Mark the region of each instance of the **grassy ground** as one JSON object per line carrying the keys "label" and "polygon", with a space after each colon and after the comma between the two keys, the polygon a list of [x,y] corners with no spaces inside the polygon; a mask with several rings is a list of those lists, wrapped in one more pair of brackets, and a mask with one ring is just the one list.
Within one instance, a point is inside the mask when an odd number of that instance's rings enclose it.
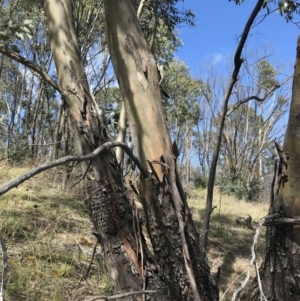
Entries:
{"label": "grassy ground", "polygon": [[[9,268],[6,295],[6,301],[46,301],[88,300],[91,296],[110,292],[109,281],[101,258],[98,254],[90,272],[88,279],[80,282],[89,265],[96,240],[92,235],[92,225],[83,206],[78,197],[78,191],[63,193],[60,188],[61,184],[60,177],[64,178],[63,170],[56,170],[34,178],[7,193],[0,197],[0,231],[6,242],[9,258],[8,262]],[[27,168],[11,168],[3,164],[0,168],[0,182],[2,183],[25,172]],[[57,174],[61,175],[54,182]]]}
{"label": "grassy ground", "polygon": [[[96,240],[91,234],[93,228],[86,211],[79,197],[80,191],[62,192],[61,188],[65,175],[63,169],[56,169],[45,173],[30,180],[0,197],[0,231],[6,241],[9,259],[9,275],[6,294],[6,301],[68,301],[87,300],[95,295],[110,293],[110,284],[100,254],[97,255],[88,278],[80,282],[88,267]],[[233,291],[244,278],[245,274],[241,276],[247,269],[250,261],[250,247],[252,243],[254,232],[246,228],[236,226],[235,219],[239,216],[245,217],[249,214],[257,221],[267,213],[267,204],[252,204],[241,201],[216,193],[214,205],[218,206],[212,213],[208,255],[213,273],[221,266],[220,293],[222,300],[230,300]],[[200,228],[205,204],[205,191],[196,191],[189,200],[196,226]],[[25,172],[28,168],[9,167],[8,165],[0,165],[0,184]],[[263,247],[263,239],[259,239],[258,256],[262,259]]]}
{"label": "grassy ground", "polygon": [[[211,264],[211,270],[214,275],[219,267],[221,268],[221,275],[219,283],[220,295],[220,300],[231,300],[234,290],[238,288],[246,276],[246,272],[248,269],[251,257],[251,246],[253,242],[253,237],[256,231],[236,225],[236,218],[251,215],[253,227],[256,228],[258,221],[268,213],[268,203],[251,203],[241,200],[237,200],[231,196],[221,195],[217,190],[214,194],[214,199],[213,206],[217,206],[212,213],[211,218],[208,247],[208,257]],[[202,217],[204,213],[206,194],[206,190],[201,190],[193,193],[189,200],[189,204],[191,208],[194,220],[200,231]],[[262,230],[258,240],[257,255],[257,260],[259,267],[262,260],[264,252],[264,247],[265,229]],[[254,276],[254,272],[251,274]]]}

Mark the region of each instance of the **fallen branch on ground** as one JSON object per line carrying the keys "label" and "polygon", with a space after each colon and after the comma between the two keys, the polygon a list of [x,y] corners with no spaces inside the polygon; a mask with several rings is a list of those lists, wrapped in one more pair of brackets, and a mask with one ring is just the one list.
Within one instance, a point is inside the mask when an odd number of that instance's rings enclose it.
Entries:
{"label": "fallen branch on ground", "polygon": [[93,301],[101,299],[106,300],[113,300],[121,298],[123,298],[135,295],[144,294],[157,294],[157,291],[153,290],[140,290],[142,291],[137,291],[125,293],[116,295],[108,296],[97,296],[92,298],[87,301]]}

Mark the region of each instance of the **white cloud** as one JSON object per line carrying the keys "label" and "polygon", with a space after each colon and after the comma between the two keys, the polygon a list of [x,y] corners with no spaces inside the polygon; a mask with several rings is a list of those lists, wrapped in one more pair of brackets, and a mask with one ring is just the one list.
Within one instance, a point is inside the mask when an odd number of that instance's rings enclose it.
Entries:
{"label": "white cloud", "polygon": [[223,54],[217,53],[213,55],[212,58],[212,63],[215,64],[219,63],[223,58],[225,56],[221,55]]}

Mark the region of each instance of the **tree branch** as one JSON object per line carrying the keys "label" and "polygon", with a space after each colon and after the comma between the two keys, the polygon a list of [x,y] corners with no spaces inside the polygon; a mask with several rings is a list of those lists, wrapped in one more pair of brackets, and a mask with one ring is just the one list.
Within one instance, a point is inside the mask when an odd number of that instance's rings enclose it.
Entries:
{"label": "tree branch", "polygon": [[281,87],[282,86],[278,84],[274,86],[268,91],[267,91],[263,97],[259,97],[255,95],[250,96],[245,98],[237,103],[232,109],[232,110],[229,111],[226,116],[228,116],[233,112],[241,105],[251,100],[255,100],[259,102],[262,102],[266,100],[268,96],[272,93],[277,89]]}
{"label": "tree branch", "polygon": [[256,5],[253,10],[245,26],[238,45],[234,58],[235,69],[233,75],[237,77],[241,64],[242,66],[243,60],[241,56],[245,43],[248,37],[248,35],[256,17],[261,9],[265,1],[266,0],[258,0]]}
{"label": "tree branch", "polygon": [[125,293],[111,296],[97,296],[92,298],[87,301],[93,301],[101,299],[106,300],[113,300],[121,298],[123,298],[135,295],[144,294],[157,294],[157,291],[153,290],[140,290],[142,291],[137,291]]}
{"label": "tree branch", "polygon": [[36,72],[49,84],[56,90],[62,94],[62,96],[67,92],[50,77],[46,71],[32,61],[28,60],[17,53],[12,51],[6,50],[0,47],[0,53],[14,60],[27,67]]}
{"label": "tree branch", "polygon": [[290,76],[281,83],[280,84],[278,83],[268,90],[263,97],[259,97],[255,95],[250,96],[238,102],[237,103],[228,113],[227,111],[226,117],[230,115],[233,112],[241,105],[251,100],[255,100],[259,102],[262,102],[266,100],[271,93],[272,93],[283,85],[289,80],[293,77],[291,76]]}
{"label": "tree branch", "polygon": [[137,17],[139,21],[141,16],[141,15],[144,5],[146,1],[147,0],[141,0],[141,1],[138,8],[137,13]]}
{"label": "tree branch", "polygon": [[215,180],[217,164],[218,162],[220,150],[221,140],[223,130],[228,107],[228,103],[234,86],[238,80],[238,75],[241,67],[244,61],[241,56],[243,48],[250,31],[252,25],[256,17],[264,4],[265,0],[258,0],[245,26],[238,45],[235,53],[234,60],[234,69],[226,89],[222,103],[221,115],[218,121],[218,126],[213,153],[209,175],[207,193],[205,213],[201,231],[202,235],[201,234],[202,239],[201,240],[202,245],[206,250],[210,218],[210,212],[212,207],[213,199],[213,192]]}
{"label": "tree branch", "polygon": [[[250,278],[252,268],[256,263],[256,254],[255,254],[257,242],[260,232],[261,228],[265,222],[267,218],[275,218],[273,217],[277,215],[270,215],[266,216],[261,219],[257,228],[256,231],[251,248],[251,250],[252,258],[251,258],[249,267],[247,271],[247,275],[245,279],[242,283],[240,287],[236,290],[235,291],[232,297],[231,301],[235,301],[238,296],[240,293],[245,287]],[[258,272],[257,277],[259,277],[259,273]],[[263,294],[261,290],[262,296]]]}
{"label": "tree branch", "polygon": [[130,158],[136,165],[139,169],[143,177],[147,178],[149,174],[147,170],[145,170],[136,156],[134,156],[130,148],[127,144],[120,142],[113,141],[111,142],[107,142],[103,144],[96,149],[91,153],[87,155],[77,156],[66,156],[57,160],[43,164],[16,178],[0,186],[0,195],[1,195],[12,189],[16,187],[27,180],[40,173],[51,168],[65,164],[69,162],[75,161],[80,162],[92,159],[94,158],[107,148],[116,147],[121,147],[127,154]]}
{"label": "tree branch", "polygon": [[158,21],[158,4],[159,0],[155,0],[153,9],[154,11],[154,20],[153,31],[150,39],[149,46],[149,47],[153,53],[153,51],[155,38],[156,36]]}
{"label": "tree branch", "polygon": [[279,216],[281,215],[277,214],[273,214],[275,215],[266,216],[266,218],[263,224],[264,226],[273,225],[287,224],[294,225],[299,225],[300,223],[300,216],[296,216],[292,218],[284,218]]}
{"label": "tree branch", "polygon": [[260,280],[259,272],[256,266],[256,256],[255,252],[258,238],[262,226],[268,225],[289,224],[295,224],[299,225],[300,223],[300,216],[297,216],[293,218],[282,218],[279,213],[275,213],[275,214],[268,215],[264,217],[261,219],[257,228],[256,231],[251,248],[252,257],[250,263],[250,265],[247,271],[247,275],[245,279],[242,283],[240,287],[235,291],[231,300],[231,301],[235,301],[238,296],[240,293],[245,287],[250,278],[251,271],[253,266],[255,266],[258,280],[259,288],[261,296],[265,301],[267,300],[263,292]]}

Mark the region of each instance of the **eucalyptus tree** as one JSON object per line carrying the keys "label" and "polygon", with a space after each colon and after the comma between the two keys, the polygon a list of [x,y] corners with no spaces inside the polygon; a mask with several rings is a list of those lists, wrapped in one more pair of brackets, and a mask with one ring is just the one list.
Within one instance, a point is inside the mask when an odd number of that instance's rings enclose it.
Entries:
{"label": "eucalyptus tree", "polygon": [[[147,43],[139,26],[136,12],[135,1],[105,1],[106,38],[109,46],[125,105],[136,154],[141,162],[141,187],[134,191],[141,191],[135,197],[143,201],[148,231],[150,236],[154,254],[150,253],[143,239],[143,233],[139,230],[139,222],[133,214],[134,210],[133,194],[125,188],[120,170],[113,151],[107,150],[99,156],[81,165],[86,196],[85,201],[95,226],[95,234],[101,244],[114,291],[119,292],[148,288],[157,289],[156,300],[217,300],[217,289],[210,275],[209,268],[204,251],[199,244],[198,236],[192,221],[178,174],[176,163],[166,125],[161,101],[158,75],[155,59],[148,49]],[[103,117],[91,92],[75,29],[72,3],[68,0],[45,0],[43,4],[46,17],[52,55],[54,60],[59,84],[49,76],[45,70],[34,62],[23,57],[18,53],[17,44],[2,45],[1,52],[33,70],[62,95],[63,99],[64,112],[68,127],[72,134],[76,153],[80,155],[89,153],[108,140]],[[20,34],[17,28],[14,34]]]}
{"label": "eucalyptus tree", "polygon": [[[133,139],[135,152],[145,170],[151,174],[147,177],[141,176],[141,197],[146,217],[146,222],[154,253],[163,272],[162,276],[167,285],[171,299],[176,300],[186,299],[191,300],[217,300],[217,291],[212,280],[209,275],[209,270],[203,250],[199,245],[198,236],[194,226],[180,181],[176,164],[176,158],[172,150],[172,146],[166,124],[161,100],[158,73],[155,60],[149,49],[141,30],[135,12],[135,1],[104,1],[107,38],[110,52],[124,102],[129,125]],[[165,260],[166,256],[170,257],[170,261]]]}
{"label": "eucalyptus tree", "polygon": [[200,109],[198,99],[201,95],[200,86],[200,82],[189,74],[190,70],[186,64],[177,60],[172,60],[167,66],[161,86],[163,91],[163,104],[167,125],[170,132],[171,139],[177,147],[177,156],[180,163],[179,168],[182,178],[186,178],[186,184],[189,185],[191,173],[192,158],[194,154],[192,145],[194,144],[194,129],[197,125],[200,113]]}
{"label": "eucalyptus tree", "polygon": [[[222,163],[223,167],[223,177],[227,178],[227,183],[232,187],[240,186],[240,192],[239,196],[251,200],[259,195],[259,184],[266,173],[270,172],[264,165],[264,157],[268,157],[269,146],[274,137],[279,138],[282,131],[282,127],[279,123],[282,121],[287,109],[287,94],[291,77],[286,77],[279,82],[279,77],[283,76],[267,61],[264,59],[256,63],[253,71],[249,70],[249,65],[246,69],[251,73],[245,74],[235,86],[235,92],[232,98],[232,105],[229,106],[223,130],[221,149],[221,154],[224,159]],[[241,186],[233,180],[242,181]],[[252,194],[255,190],[255,196]]]}

